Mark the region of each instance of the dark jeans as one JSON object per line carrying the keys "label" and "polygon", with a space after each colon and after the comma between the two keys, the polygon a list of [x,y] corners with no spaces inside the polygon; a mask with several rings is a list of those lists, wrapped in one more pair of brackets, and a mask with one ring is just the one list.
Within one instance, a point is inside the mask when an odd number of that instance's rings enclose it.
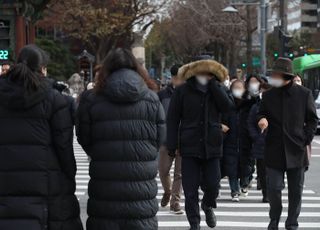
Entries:
{"label": "dark jeans", "polygon": [[185,197],[185,208],[188,220],[191,225],[195,225],[200,224],[201,216],[200,218],[199,201],[199,190],[200,184],[204,193],[203,202],[206,206],[216,208],[216,199],[219,193],[219,185],[221,176],[220,165],[220,159],[216,158],[211,159],[207,160],[202,160],[198,158],[186,157],[182,157],[182,181]]}
{"label": "dark jeans", "polygon": [[240,195],[240,183],[238,178],[229,178],[229,184],[231,192],[231,196],[238,195]]}
{"label": "dark jeans", "polygon": [[257,175],[260,182],[261,187],[263,196],[266,197],[267,197],[267,192],[266,188],[267,190],[266,173],[266,168],[265,163],[263,159],[258,159],[257,162]]}
{"label": "dark jeans", "polygon": [[253,178],[253,174],[255,170],[254,165],[255,167],[255,162],[253,158],[246,156],[242,156],[240,159],[240,184],[241,188],[248,188]]}
{"label": "dark jeans", "polygon": [[[303,189],[304,182],[305,168],[299,168],[295,169],[291,169],[287,170],[288,190],[288,196],[289,204],[288,213],[288,217],[285,224],[287,230],[297,230],[299,225],[298,224],[298,218],[300,214]],[[267,168],[267,190],[268,196],[270,203],[270,211],[269,215],[271,220],[268,230],[278,230],[278,225],[281,217],[282,209],[282,191],[285,187],[284,178],[285,171],[276,170],[276,169]]]}

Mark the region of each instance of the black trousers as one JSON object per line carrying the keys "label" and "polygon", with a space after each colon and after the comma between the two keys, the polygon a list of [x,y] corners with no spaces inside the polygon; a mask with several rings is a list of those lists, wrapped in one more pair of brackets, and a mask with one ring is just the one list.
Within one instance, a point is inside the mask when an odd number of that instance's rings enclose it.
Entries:
{"label": "black trousers", "polygon": [[266,174],[266,168],[265,163],[263,159],[257,159],[257,165],[256,163],[257,167],[257,175],[260,182],[261,187],[263,196],[266,197],[267,197],[267,191]]}
{"label": "black trousers", "polygon": [[185,208],[188,220],[191,225],[195,225],[200,224],[201,219],[200,215],[199,202],[199,190],[200,185],[204,193],[203,202],[206,206],[215,208],[217,207],[216,200],[218,196],[219,192],[220,182],[221,177],[220,164],[220,158],[215,158],[207,160],[202,160],[198,158],[186,157],[182,157],[182,181],[185,197]]}
{"label": "black trousers", "polygon": [[[287,230],[297,230],[299,225],[298,224],[298,218],[300,214],[301,208],[303,189],[305,172],[305,168],[299,168],[295,169],[290,169],[286,171],[287,175],[288,187],[288,196],[289,204],[288,213],[288,217],[285,224]],[[270,203],[270,211],[269,215],[271,220],[268,230],[278,230],[278,225],[281,217],[282,209],[282,191],[285,187],[284,178],[285,171],[276,170],[276,169],[267,168],[267,190],[268,196]]]}

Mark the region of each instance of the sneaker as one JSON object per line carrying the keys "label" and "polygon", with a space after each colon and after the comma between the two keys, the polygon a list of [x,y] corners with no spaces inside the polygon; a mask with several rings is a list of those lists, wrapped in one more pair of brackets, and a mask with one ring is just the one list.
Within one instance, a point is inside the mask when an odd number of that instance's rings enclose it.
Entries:
{"label": "sneaker", "polygon": [[191,230],[200,230],[200,225],[192,225],[190,229]]}
{"label": "sneaker", "polygon": [[167,193],[164,193],[161,201],[161,207],[165,207],[168,206],[168,205],[170,201],[171,194]]}
{"label": "sneaker", "polygon": [[178,203],[174,204],[174,205],[170,207],[170,212],[176,215],[180,215],[184,214],[184,212],[181,207],[179,203]]}
{"label": "sneaker", "polygon": [[207,226],[211,228],[215,228],[217,224],[217,220],[212,207],[210,207],[206,206],[202,201],[201,207],[205,214]]}
{"label": "sneaker", "polygon": [[236,195],[232,195],[232,202],[239,202],[240,200],[239,194],[234,194]]}
{"label": "sneaker", "polygon": [[247,188],[242,188],[241,191],[241,196],[246,197],[248,196],[248,192],[249,193]]}

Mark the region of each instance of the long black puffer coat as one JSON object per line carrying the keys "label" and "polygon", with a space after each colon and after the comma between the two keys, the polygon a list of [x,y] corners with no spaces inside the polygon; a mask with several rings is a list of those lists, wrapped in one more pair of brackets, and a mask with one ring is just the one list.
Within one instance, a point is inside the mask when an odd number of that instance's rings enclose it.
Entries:
{"label": "long black puffer coat", "polygon": [[77,116],[77,130],[78,140],[92,160],[90,164],[90,174],[89,193],[87,230],[154,230],[158,229],[156,214],[158,210],[157,193],[157,183],[155,179],[157,174],[157,158],[158,148],[165,138],[165,113],[157,95],[148,89],[140,76],[134,71],[127,69],[123,69],[115,72],[108,78],[103,92],[97,93],[90,91],[85,92],[80,101]]}
{"label": "long black puffer coat", "polygon": [[29,93],[22,87],[10,81],[8,77],[2,77],[0,81],[0,198],[0,230],[82,230],[82,225],[79,217],[80,211],[78,201],[75,195],[75,183],[76,165],[73,150],[73,127],[70,112],[67,104],[62,95],[50,87],[44,80],[41,88],[35,92]]}
{"label": "long black puffer coat", "polygon": [[223,162],[222,166],[223,170],[223,175],[232,178],[237,178],[242,176],[246,176],[250,175],[253,169],[250,158],[252,143],[249,133],[248,128],[248,119],[249,113],[251,108],[254,103],[254,100],[249,100],[245,99],[239,100],[234,98],[235,103],[233,110],[223,116],[223,123],[228,126],[230,130],[226,133],[224,141],[223,150]]}

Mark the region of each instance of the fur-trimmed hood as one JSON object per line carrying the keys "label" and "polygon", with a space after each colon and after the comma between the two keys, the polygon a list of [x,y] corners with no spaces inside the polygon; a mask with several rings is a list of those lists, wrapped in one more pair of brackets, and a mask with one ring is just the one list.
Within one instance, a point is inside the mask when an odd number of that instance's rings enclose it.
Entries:
{"label": "fur-trimmed hood", "polygon": [[197,75],[205,73],[210,73],[216,76],[217,78],[220,82],[225,82],[223,81],[227,80],[228,74],[228,70],[221,64],[216,61],[212,60],[199,60],[201,61],[192,62],[183,66],[179,69],[178,77],[184,80],[187,80]]}

